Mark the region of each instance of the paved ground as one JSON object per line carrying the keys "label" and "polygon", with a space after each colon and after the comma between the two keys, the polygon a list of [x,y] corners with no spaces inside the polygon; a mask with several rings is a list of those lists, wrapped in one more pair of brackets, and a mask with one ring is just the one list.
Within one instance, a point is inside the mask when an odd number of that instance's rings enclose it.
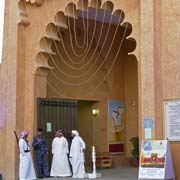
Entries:
{"label": "paved ground", "polygon": [[[133,168],[127,167],[128,168],[122,167],[117,167],[119,168],[105,169],[96,171],[102,173],[102,177],[101,180],[137,180],[138,174],[138,170],[137,168]],[[72,180],[71,176],[70,178],[46,178],[46,180]]]}

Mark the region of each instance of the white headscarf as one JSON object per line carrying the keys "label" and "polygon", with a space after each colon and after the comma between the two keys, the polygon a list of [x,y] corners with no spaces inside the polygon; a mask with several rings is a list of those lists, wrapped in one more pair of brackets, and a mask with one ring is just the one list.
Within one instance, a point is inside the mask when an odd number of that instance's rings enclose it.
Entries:
{"label": "white headscarf", "polygon": [[55,134],[59,135],[63,135],[62,131],[61,130],[57,130]]}
{"label": "white headscarf", "polygon": [[74,136],[79,136],[79,132],[76,130],[72,130],[72,134],[76,135]]}

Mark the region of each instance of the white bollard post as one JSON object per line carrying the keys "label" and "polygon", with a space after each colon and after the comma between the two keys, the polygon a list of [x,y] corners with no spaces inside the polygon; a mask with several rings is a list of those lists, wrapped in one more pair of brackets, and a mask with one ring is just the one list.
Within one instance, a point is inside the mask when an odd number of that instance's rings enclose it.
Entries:
{"label": "white bollard post", "polygon": [[92,146],[92,155],[93,169],[93,174],[96,174],[96,155],[95,148],[96,147]]}
{"label": "white bollard post", "polygon": [[101,178],[101,173],[96,173],[96,153],[95,148],[96,147],[92,146],[92,155],[93,169],[93,173],[89,174],[88,173],[88,178],[91,179]]}

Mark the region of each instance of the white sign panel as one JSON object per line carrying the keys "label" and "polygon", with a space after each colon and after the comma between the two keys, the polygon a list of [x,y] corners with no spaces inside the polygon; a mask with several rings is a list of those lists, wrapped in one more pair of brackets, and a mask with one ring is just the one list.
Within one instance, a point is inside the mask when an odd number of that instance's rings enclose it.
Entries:
{"label": "white sign panel", "polygon": [[180,141],[180,100],[175,100],[173,101],[166,101],[164,105],[164,114],[165,118],[164,116],[165,122],[165,130],[166,138],[169,140],[176,141]]}
{"label": "white sign panel", "polygon": [[47,132],[51,132],[52,130],[51,123],[47,123]]}
{"label": "white sign panel", "polygon": [[137,179],[155,179],[155,180],[159,179],[163,180],[168,179],[174,179],[174,170],[171,155],[169,144],[167,140],[144,140],[142,141],[141,150],[140,160],[139,171],[139,178]]}
{"label": "white sign panel", "polygon": [[158,141],[144,140],[143,142],[142,140],[141,153],[140,159],[139,178],[142,179],[164,179],[165,171],[165,161],[167,145],[167,141]]}
{"label": "white sign panel", "polygon": [[152,129],[150,128],[145,128],[145,139],[152,139]]}

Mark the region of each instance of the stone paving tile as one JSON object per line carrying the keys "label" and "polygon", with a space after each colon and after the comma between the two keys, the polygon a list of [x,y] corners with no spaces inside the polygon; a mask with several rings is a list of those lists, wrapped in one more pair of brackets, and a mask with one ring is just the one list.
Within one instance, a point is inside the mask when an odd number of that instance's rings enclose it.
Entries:
{"label": "stone paving tile", "polygon": [[[99,179],[101,180],[137,180],[138,174],[138,168],[134,168],[128,167],[127,168],[123,167],[119,167],[117,168],[107,169],[99,170],[96,171],[102,173],[102,178]],[[66,178],[45,178],[45,180],[71,180],[74,178],[68,177]]]}

